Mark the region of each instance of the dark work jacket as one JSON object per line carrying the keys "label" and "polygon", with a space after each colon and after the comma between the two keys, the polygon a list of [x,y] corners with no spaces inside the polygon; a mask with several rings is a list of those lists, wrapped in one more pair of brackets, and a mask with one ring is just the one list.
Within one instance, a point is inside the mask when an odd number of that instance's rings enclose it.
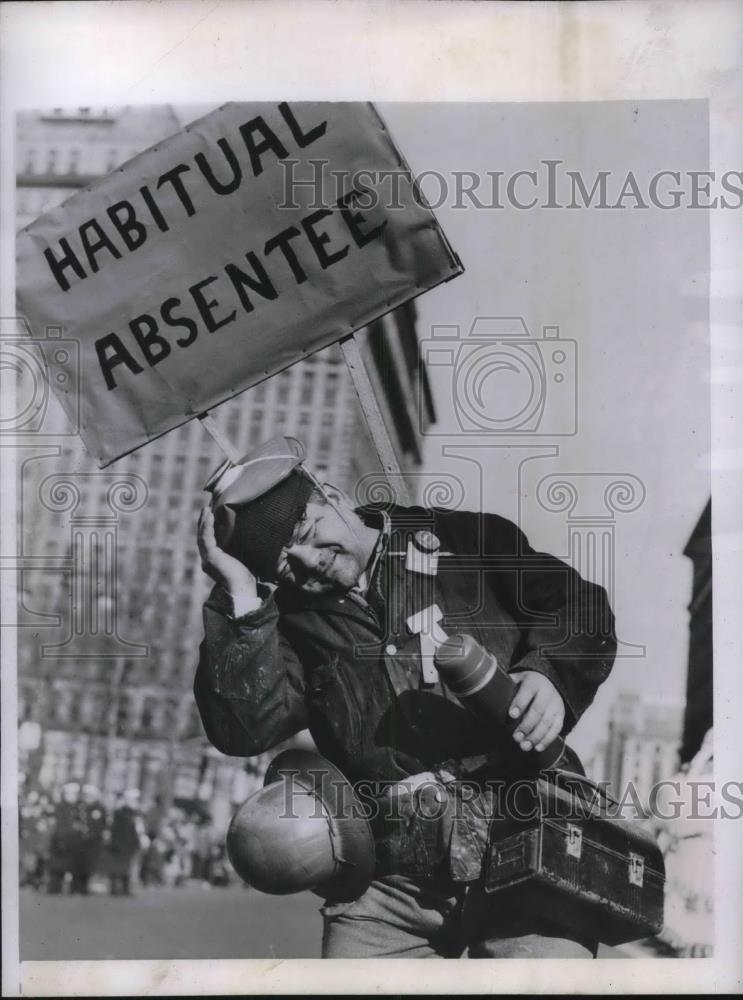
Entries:
{"label": "dark work jacket", "polygon": [[[565,702],[564,736],[572,729],[610,672],[616,648],[612,615],[604,589],[586,581],[559,559],[531,550],[523,533],[511,522],[497,515],[397,506],[390,510],[392,528],[389,543],[364,601],[348,596],[312,596],[276,589],[257,610],[232,620],[229,597],[215,587],[204,607],[205,634],[193,689],[209,740],[225,754],[244,756],[260,754],[308,726],[319,751],[354,781],[393,782],[418,773],[442,768],[462,780],[498,773],[507,778],[514,758],[513,740],[480,721],[439,684],[423,683],[418,636],[405,627],[408,617],[436,602],[444,615],[441,625],[447,634],[468,633],[491,651],[506,670],[533,670],[550,678]],[[454,879],[477,878],[487,835],[488,803],[468,802],[464,809],[456,809],[442,848],[440,831],[411,832],[407,820],[378,834],[378,855],[382,869],[432,874],[446,853]],[[405,550],[417,530],[431,531],[440,539],[441,551],[437,577],[405,571]],[[367,523],[377,524],[373,507],[358,510]],[[446,787],[450,797],[458,794],[459,780]]]}

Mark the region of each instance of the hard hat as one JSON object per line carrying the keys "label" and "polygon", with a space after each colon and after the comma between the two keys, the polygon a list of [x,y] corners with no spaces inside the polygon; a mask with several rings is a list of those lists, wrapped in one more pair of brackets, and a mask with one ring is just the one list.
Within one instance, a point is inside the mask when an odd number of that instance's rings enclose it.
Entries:
{"label": "hard hat", "polygon": [[243,880],[263,892],[281,895],[310,889],[331,902],[344,902],[359,898],[374,877],[375,851],[370,824],[350,783],[335,766],[315,752],[292,748],[277,756],[266,771],[263,788],[251,795],[235,813],[226,837],[227,852],[233,866]]}

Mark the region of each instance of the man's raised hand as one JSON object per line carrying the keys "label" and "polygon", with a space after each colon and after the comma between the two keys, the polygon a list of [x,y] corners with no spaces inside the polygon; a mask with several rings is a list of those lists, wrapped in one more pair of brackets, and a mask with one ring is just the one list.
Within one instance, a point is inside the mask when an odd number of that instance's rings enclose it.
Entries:
{"label": "man's raised hand", "polygon": [[257,592],[256,579],[244,564],[221,549],[217,543],[214,530],[214,516],[210,505],[205,505],[200,514],[198,528],[198,544],[203,571],[217,583],[223,586],[232,597],[236,616],[244,612],[243,608],[246,603],[254,605],[257,600]]}

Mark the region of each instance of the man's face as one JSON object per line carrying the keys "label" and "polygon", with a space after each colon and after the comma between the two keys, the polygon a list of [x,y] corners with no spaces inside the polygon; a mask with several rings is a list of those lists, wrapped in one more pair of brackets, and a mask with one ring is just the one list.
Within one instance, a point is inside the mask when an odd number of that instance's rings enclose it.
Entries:
{"label": "man's face", "polygon": [[357,584],[369,558],[363,537],[364,524],[350,506],[342,500],[330,502],[311,498],[302,518],[298,521],[289,544],[282,551],[278,561],[277,580],[278,584],[294,587],[307,594],[345,593]]}

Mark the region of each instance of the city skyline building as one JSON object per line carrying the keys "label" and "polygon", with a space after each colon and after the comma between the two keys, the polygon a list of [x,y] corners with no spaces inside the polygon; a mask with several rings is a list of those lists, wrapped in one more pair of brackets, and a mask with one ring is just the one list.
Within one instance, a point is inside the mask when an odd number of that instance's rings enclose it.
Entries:
{"label": "city skyline building", "polygon": [[[629,794],[626,800],[631,806],[637,802],[647,805],[654,785],[674,774],[677,769],[684,705],[682,701],[663,701],[643,697],[636,693],[624,691],[619,693],[611,707],[606,738],[598,741],[585,763],[587,775],[596,782],[605,782],[608,793],[621,802]],[[630,782],[634,791],[627,792]]]}

